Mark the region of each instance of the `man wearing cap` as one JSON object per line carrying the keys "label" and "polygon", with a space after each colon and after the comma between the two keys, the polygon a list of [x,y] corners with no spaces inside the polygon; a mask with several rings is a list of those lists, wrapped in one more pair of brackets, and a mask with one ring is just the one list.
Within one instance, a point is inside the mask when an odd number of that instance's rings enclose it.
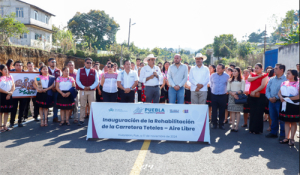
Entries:
{"label": "man wearing cap", "polygon": [[84,125],[85,110],[87,102],[87,100],[90,105],[93,102],[95,102],[95,90],[99,83],[99,76],[95,69],[92,68],[91,69],[93,60],[90,58],[86,58],[85,61],[85,67],[81,68],[77,71],[76,80],[76,89],[80,90],[79,95],[80,93],[80,102],[81,106],[80,113],[80,120],[78,124],[80,126]]}
{"label": "man wearing cap", "polygon": [[[49,75],[55,76],[55,80],[56,79],[60,76],[62,75],[62,74],[61,70],[56,67],[56,60],[53,58],[49,58],[48,61],[48,71]],[[57,112],[58,114],[58,110],[56,106],[57,105],[54,105],[53,110],[53,122],[55,123],[59,123],[58,117]],[[53,96],[54,100],[54,104],[56,104],[57,100],[58,93],[55,88],[55,85],[52,90],[54,91]]]}
{"label": "man wearing cap", "polygon": [[192,67],[190,71],[189,78],[189,80],[191,84],[191,103],[194,104],[206,104],[207,94],[207,85],[209,81],[209,77],[210,75],[209,70],[205,65],[204,67],[203,62],[208,58],[200,53],[197,53],[195,58],[196,66]]}
{"label": "man wearing cap", "polygon": [[130,61],[128,60],[127,59],[124,63],[124,70],[119,73],[118,74],[117,80],[118,88],[120,89],[121,101],[121,102],[126,103],[134,103],[135,91],[135,89],[138,83],[138,75],[136,71],[130,69]]}
{"label": "man wearing cap", "polygon": [[163,78],[163,77],[160,70],[158,66],[155,66],[155,62],[156,58],[153,54],[150,54],[144,59],[144,63],[148,63],[148,65],[143,67],[141,70],[140,74],[140,78],[144,84],[145,86],[146,103],[151,103],[153,99],[153,103],[159,103],[160,95],[160,93],[159,80]]}
{"label": "man wearing cap", "polygon": [[187,81],[188,75],[188,69],[186,65],[181,63],[181,59],[182,61],[180,54],[176,54],[174,57],[174,64],[171,65],[168,70],[167,77],[168,81],[170,85],[168,93],[169,101],[169,103],[171,103],[175,104],[176,101],[176,99],[178,104],[183,104],[184,102],[184,96],[185,90],[184,86]]}

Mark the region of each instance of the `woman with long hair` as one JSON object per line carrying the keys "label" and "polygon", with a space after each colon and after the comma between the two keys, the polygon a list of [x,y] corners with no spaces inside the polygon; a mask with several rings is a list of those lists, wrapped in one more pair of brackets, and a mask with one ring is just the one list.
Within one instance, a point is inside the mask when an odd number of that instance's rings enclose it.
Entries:
{"label": "woman with long hair", "polygon": [[289,146],[294,146],[295,140],[294,142],[294,138],[297,128],[297,124],[299,121],[299,83],[298,74],[297,70],[293,69],[289,69],[287,72],[286,78],[289,80],[284,82],[281,85],[280,92],[279,90],[278,95],[282,103],[280,107],[279,120],[284,121],[285,123],[285,139],[279,142],[282,143],[288,143]]}
{"label": "woman with long hair", "polygon": [[14,66],[14,61],[11,59],[9,59],[6,64],[8,71],[10,71],[15,68],[14,67],[13,64]]}
{"label": "woman with long hair", "polygon": [[73,107],[75,104],[74,98],[71,94],[70,89],[73,87],[75,87],[75,81],[73,77],[69,76],[69,69],[68,67],[64,67],[62,70],[62,76],[58,77],[56,80],[56,89],[59,94],[58,93],[57,102],[55,105],[56,105],[59,110],[60,108],[61,121],[60,126],[64,125],[65,123],[68,127],[70,124],[69,122],[70,110],[74,108]]}
{"label": "woman with long hair", "polygon": [[[239,99],[238,96],[238,94],[243,94],[243,92],[245,89],[245,81],[244,81],[241,73],[241,69],[239,67],[235,67],[237,68],[233,69],[233,73],[232,77],[227,83],[227,92],[229,93],[228,110],[230,113],[232,124],[231,131],[237,132],[238,130],[239,123],[240,119],[240,113],[243,112],[243,104],[235,104],[235,99]],[[236,125],[235,123],[235,119],[237,120]]]}
{"label": "woman with long hair", "polygon": [[[48,74],[48,67],[45,65],[41,67],[41,70],[40,75],[35,78],[35,82],[33,85],[36,90],[37,90],[36,101],[39,107],[39,112],[41,119],[41,126],[48,126],[47,120],[48,116],[48,112],[49,108],[53,107],[54,105],[52,89],[54,87],[55,83],[55,77]],[[44,118],[45,116],[45,120]]]}
{"label": "woman with long hair", "polygon": [[254,134],[258,134],[263,133],[263,117],[265,105],[265,101],[266,95],[265,97],[267,82],[268,84],[268,75],[267,73],[263,73],[262,64],[260,63],[256,63],[254,71],[256,73],[251,73],[248,79],[248,80],[251,84],[250,85],[249,94],[250,92],[250,100],[249,98],[250,104],[250,115],[249,132]]}
{"label": "woman with long hair", "polygon": [[117,78],[118,74],[113,70],[113,64],[109,63],[107,64],[108,72],[102,74],[101,80],[101,84],[103,88],[102,90],[102,94],[104,102],[117,102],[117,91],[118,93],[117,84]]}
{"label": "woman with long hair", "polygon": [[163,73],[166,75],[164,78],[165,80],[165,85],[164,89],[165,91],[165,95],[166,103],[169,103],[168,93],[169,87],[169,83],[167,79],[167,76],[168,71],[170,64],[170,62],[166,61],[165,61],[163,65],[162,72]]}
{"label": "woman with long hair", "polygon": [[[209,108],[209,120],[211,120],[212,109],[211,94],[210,81],[207,85],[208,89],[207,100],[206,99],[206,104],[208,104]],[[209,65],[209,68],[210,76],[214,73],[216,72],[216,66],[214,65]]]}
{"label": "woman with long hair", "polygon": [[[7,123],[8,118],[8,114],[12,111],[13,107],[12,96],[13,91],[14,93],[15,87],[13,76],[9,75],[7,66],[3,64],[1,64],[0,67],[0,118],[1,132],[9,131],[6,125]],[[2,126],[2,116],[4,117],[3,124]]]}

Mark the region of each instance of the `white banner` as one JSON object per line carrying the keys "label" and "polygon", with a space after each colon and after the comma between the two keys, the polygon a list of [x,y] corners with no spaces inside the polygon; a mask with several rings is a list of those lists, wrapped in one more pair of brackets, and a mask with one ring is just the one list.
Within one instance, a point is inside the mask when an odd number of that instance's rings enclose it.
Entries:
{"label": "white banner", "polygon": [[39,72],[35,72],[31,73],[27,72],[18,73],[14,72],[10,72],[10,75],[12,75],[15,82],[15,90],[13,93],[12,97],[15,98],[26,98],[35,97],[37,92],[35,88],[33,87],[34,79],[35,77],[39,75]]}
{"label": "white banner", "polygon": [[164,104],[129,103],[105,103],[93,102],[91,105],[87,134],[87,139],[92,138],[130,139],[153,140],[191,141],[198,142],[206,142],[210,143],[210,135],[209,124],[208,105]]}

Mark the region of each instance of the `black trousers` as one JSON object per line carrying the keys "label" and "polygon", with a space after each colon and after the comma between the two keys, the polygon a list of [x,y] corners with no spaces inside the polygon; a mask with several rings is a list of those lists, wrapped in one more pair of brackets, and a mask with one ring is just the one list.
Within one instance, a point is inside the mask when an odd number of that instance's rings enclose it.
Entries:
{"label": "black trousers", "polygon": [[133,91],[132,89],[129,93],[125,93],[124,90],[121,90],[120,94],[121,92],[121,102],[126,103],[134,103],[135,93],[134,89]]}
{"label": "black trousers", "polygon": [[109,93],[102,91],[103,101],[106,102],[117,102],[117,98],[118,94],[117,92],[115,93]]}
{"label": "black trousers", "polygon": [[[26,119],[28,118],[28,112],[30,108],[30,104],[31,98],[29,98],[23,101],[25,101],[24,116],[23,114],[25,120]],[[32,98],[32,100],[34,107],[34,113],[33,118],[37,119],[37,118],[39,114],[39,108],[37,103],[36,102],[36,98]]]}
{"label": "black trousers", "polygon": [[[96,102],[103,102],[103,99],[101,99],[102,97],[102,93],[100,96],[98,93],[98,89],[96,89]],[[101,93],[102,91],[103,93],[102,89],[102,86],[100,86]]]}
{"label": "black trousers", "polygon": [[218,125],[217,112],[219,109],[219,127],[225,125],[223,124],[225,117],[225,112],[226,106],[228,99],[226,94],[222,95],[217,95],[211,94],[212,108],[212,122],[214,126],[216,126]]}
{"label": "black trousers", "polygon": [[11,117],[10,122],[11,125],[14,125],[16,115],[18,107],[18,103],[19,105],[19,109],[18,122],[19,124],[22,123],[23,113],[24,115],[25,104],[27,99],[23,98],[14,98],[13,101],[13,109],[11,113]]}
{"label": "black trousers", "polygon": [[260,94],[260,98],[250,97],[249,101],[250,109],[250,115],[249,130],[250,132],[261,133],[263,132],[263,117],[265,106],[265,94]]}

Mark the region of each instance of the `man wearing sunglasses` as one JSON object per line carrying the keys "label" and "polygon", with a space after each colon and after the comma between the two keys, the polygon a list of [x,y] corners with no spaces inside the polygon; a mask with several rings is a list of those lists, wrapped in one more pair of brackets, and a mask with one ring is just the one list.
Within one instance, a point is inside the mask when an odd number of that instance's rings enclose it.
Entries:
{"label": "man wearing sunglasses", "polygon": [[[53,76],[55,76],[55,80],[56,79],[60,76],[62,75],[62,74],[61,70],[56,67],[56,60],[53,58],[49,58],[48,61],[48,73]],[[56,123],[60,123],[60,121],[58,119],[58,114],[57,116],[58,110],[56,106],[57,105],[54,105],[53,110],[53,122]],[[57,100],[58,93],[55,88],[55,85],[52,90],[53,92],[54,90],[53,96],[54,100],[54,104],[56,104]]]}
{"label": "man wearing sunglasses", "polygon": [[76,89],[80,90],[79,94],[80,96],[80,102],[81,106],[80,113],[80,120],[78,124],[80,126],[84,125],[85,110],[87,102],[87,100],[90,105],[93,102],[95,102],[95,90],[99,83],[99,76],[96,70],[92,68],[91,69],[93,60],[90,58],[86,58],[85,61],[85,67],[81,68],[77,71],[76,80]]}

